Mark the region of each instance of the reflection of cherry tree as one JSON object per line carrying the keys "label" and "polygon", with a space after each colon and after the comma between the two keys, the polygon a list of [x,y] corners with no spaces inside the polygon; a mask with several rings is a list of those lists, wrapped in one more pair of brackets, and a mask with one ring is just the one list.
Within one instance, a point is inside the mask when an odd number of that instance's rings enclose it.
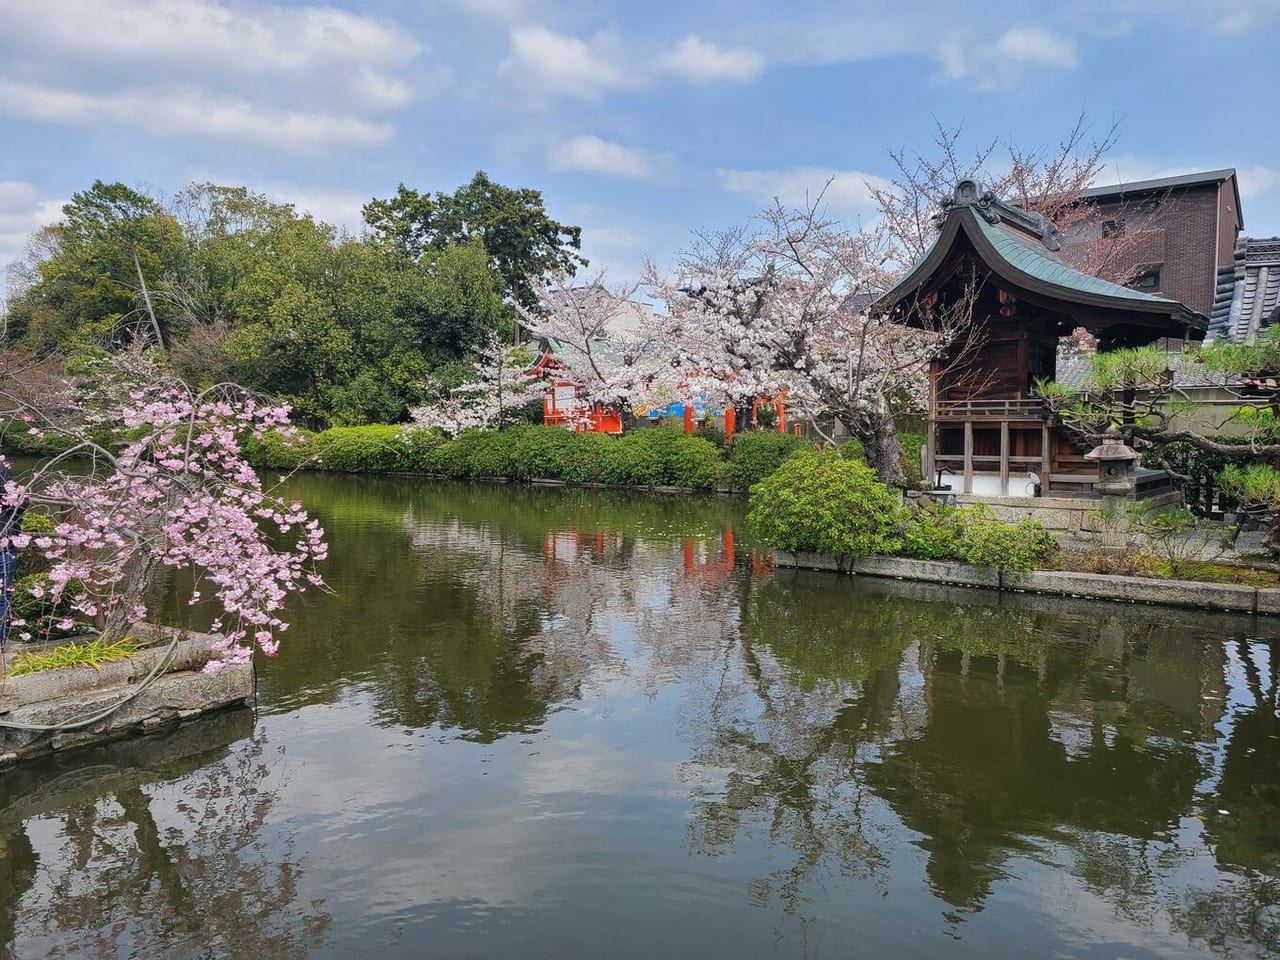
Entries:
{"label": "reflection of cherry tree", "polygon": [[108,797],[83,801],[57,815],[61,828],[56,840],[44,832],[26,860],[35,870],[27,890],[21,890],[14,942],[51,945],[56,953],[113,958],[118,956],[303,957],[323,942],[329,918],[316,903],[298,903],[301,869],[291,836],[271,824],[271,811],[284,782],[284,748],[273,748],[261,728],[249,740],[236,745],[229,756],[175,782],[156,784],[137,782],[118,785]]}

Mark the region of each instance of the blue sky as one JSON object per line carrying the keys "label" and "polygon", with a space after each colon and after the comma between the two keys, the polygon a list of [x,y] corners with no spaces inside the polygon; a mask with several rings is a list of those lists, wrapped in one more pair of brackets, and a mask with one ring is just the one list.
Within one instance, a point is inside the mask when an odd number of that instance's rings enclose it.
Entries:
{"label": "blue sky", "polygon": [[871,216],[865,181],[891,175],[890,149],[927,148],[934,117],[962,126],[969,141],[1011,137],[1022,145],[1057,141],[1083,108],[1099,134],[1118,120],[1119,138],[1107,177],[1128,180],[1232,165],[1240,171],[1247,234],[1280,234],[1280,70],[1280,0],[1059,0],[1055,4],[985,0],[699,0],[695,2],[596,0],[387,0],[327,5],[259,0],[0,0],[0,265],[18,255],[27,233],[53,218],[70,193],[102,177],[173,192],[192,180],[243,183],[356,230],[363,201],[391,193],[400,181],[423,190],[451,190],[481,168],[503,183],[541,188],[555,217],[583,226],[585,252],[616,279],[632,278],[646,255],[665,262],[696,229],[717,229],[747,219],[775,194],[795,201],[835,173],[831,212],[851,222]]}

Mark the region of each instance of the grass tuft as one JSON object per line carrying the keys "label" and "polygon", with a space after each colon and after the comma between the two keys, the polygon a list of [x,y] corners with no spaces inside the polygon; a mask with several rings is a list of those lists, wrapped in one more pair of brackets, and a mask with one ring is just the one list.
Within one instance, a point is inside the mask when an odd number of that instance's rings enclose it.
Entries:
{"label": "grass tuft", "polygon": [[87,666],[97,669],[103,663],[122,660],[139,651],[142,646],[130,636],[110,642],[101,636],[89,641],[71,641],[44,653],[31,651],[17,654],[12,661],[10,675],[16,676],[42,671],[72,667]]}

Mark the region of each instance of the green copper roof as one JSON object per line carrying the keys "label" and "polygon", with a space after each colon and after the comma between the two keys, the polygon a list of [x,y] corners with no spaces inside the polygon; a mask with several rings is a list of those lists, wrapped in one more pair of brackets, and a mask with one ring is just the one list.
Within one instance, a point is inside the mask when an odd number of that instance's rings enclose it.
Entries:
{"label": "green copper roof", "polygon": [[1008,230],[1003,229],[980,216],[974,216],[974,220],[985,236],[1003,259],[1022,273],[1058,287],[1095,295],[1148,303],[1168,303],[1173,310],[1181,305],[1166,297],[1135,290],[1079,271],[1062,262],[1041,244],[1030,238],[1025,239]]}

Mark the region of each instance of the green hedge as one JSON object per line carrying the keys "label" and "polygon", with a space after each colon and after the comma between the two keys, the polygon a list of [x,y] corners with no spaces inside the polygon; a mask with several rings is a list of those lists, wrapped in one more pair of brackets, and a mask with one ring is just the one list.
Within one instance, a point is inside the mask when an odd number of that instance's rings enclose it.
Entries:
{"label": "green hedge", "polygon": [[805,438],[773,431],[752,431],[735,436],[727,471],[728,478],[736,490],[745,491],[771,474],[786,460],[801,450],[812,449],[812,443]]}
{"label": "green hedge", "polygon": [[460,479],[558,480],[573,483],[599,482],[627,486],[667,485],[705,489],[718,485],[726,467],[720,451],[709,440],[668,428],[640,429],[618,437],[587,433],[575,433],[552,427],[526,425],[499,432],[467,431],[452,440],[435,430],[388,426],[335,428],[314,434],[302,432],[290,442],[276,435],[244,441],[245,454],[255,466],[266,468],[306,468],[355,473],[422,473]]}

